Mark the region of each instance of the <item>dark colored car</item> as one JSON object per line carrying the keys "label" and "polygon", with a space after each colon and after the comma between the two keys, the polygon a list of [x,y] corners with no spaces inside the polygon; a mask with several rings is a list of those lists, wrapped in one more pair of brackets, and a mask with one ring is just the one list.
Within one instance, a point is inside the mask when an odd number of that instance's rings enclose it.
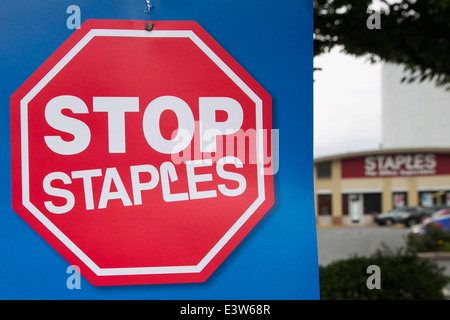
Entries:
{"label": "dark colored car", "polygon": [[391,211],[384,213],[378,214],[378,215],[374,217],[374,221],[379,225],[390,225],[397,222],[401,215],[413,213],[420,211],[420,207],[402,207],[400,208],[396,208]]}
{"label": "dark colored car", "polygon": [[431,216],[436,212],[442,209],[447,208],[446,206],[431,206],[433,207],[429,207],[415,208],[418,210],[411,210],[401,213],[403,214],[398,215],[395,221],[396,223],[400,223],[403,224],[408,227],[418,224],[425,219]]}

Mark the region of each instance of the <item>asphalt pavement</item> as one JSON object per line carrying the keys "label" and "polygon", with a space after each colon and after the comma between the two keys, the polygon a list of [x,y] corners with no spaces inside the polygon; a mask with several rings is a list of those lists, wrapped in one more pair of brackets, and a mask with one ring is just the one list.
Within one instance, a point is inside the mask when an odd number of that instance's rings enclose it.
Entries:
{"label": "asphalt pavement", "polygon": [[377,249],[381,249],[383,244],[393,250],[406,246],[405,238],[407,234],[407,228],[391,227],[365,226],[351,226],[347,227],[317,227],[318,254],[319,265],[326,265],[336,260],[345,259],[353,255],[364,256],[368,256],[375,252]]}

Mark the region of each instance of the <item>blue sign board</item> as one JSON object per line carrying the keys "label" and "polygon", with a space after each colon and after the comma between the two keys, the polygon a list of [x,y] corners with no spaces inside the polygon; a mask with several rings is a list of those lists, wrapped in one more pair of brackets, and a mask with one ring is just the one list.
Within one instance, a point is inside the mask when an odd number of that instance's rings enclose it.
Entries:
{"label": "blue sign board", "polygon": [[[287,0],[280,3],[263,0],[178,1],[170,0],[155,0],[148,2],[152,7],[148,13],[147,1],[134,0],[124,1],[55,1],[45,0],[33,2],[19,0],[4,3],[0,16],[1,105],[0,146],[3,156],[0,160],[1,169],[0,260],[0,299],[148,299],[177,300],[222,299],[279,300],[319,299],[317,250],[312,172],[313,168],[313,92],[312,69],[313,53],[312,46],[313,21],[312,2],[305,0]],[[274,178],[275,204],[209,278],[203,283],[95,287],[82,277],[77,281],[77,271],[18,215],[12,210],[10,97],[36,70],[87,19],[174,21],[194,20],[202,26],[272,97],[272,127],[277,130],[275,145],[277,163]]]}

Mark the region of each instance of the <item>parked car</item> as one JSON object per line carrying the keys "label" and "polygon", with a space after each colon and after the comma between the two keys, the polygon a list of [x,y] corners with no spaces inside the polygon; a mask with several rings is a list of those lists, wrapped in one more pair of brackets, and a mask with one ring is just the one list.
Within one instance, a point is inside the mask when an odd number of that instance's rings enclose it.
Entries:
{"label": "parked car", "polygon": [[420,207],[403,207],[399,208],[396,208],[391,211],[384,213],[379,214],[374,217],[374,221],[380,226],[385,225],[390,225],[397,222],[397,221],[402,214],[408,214],[411,212],[416,212],[420,210]]}
{"label": "parked car", "polygon": [[414,209],[416,210],[409,210],[397,216],[395,222],[398,223],[404,224],[405,226],[410,227],[414,225],[419,224],[425,219],[432,216],[435,213],[442,209],[448,208],[445,206],[434,206],[432,207],[418,207]]}
{"label": "parked car", "polygon": [[444,214],[446,215],[439,216],[434,219],[431,223],[435,224],[434,225],[439,227],[448,232],[450,231],[450,214]]}
{"label": "parked car", "polygon": [[[430,217],[435,214],[441,211],[442,210],[446,210],[450,209],[450,206],[442,205],[437,205],[439,206],[425,207],[424,206],[424,210],[428,212]],[[441,214],[444,212],[442,211],[440,214]]]}
{"label": "parked car", "polygon": [[421,227],[423,227],[432,222],[440,220],[441,218],[445,219],[449,217],[450,217],[450,207],[443,207],[435,212],[430,216],[424,219],[421,223],[416,226]]}
{"label": "parked car", "polygon": [[446,208],[437,211],[431,216],[422,221],[422,223],[413,226],[409,229],[409,233],[415,235],[419,236],[426,233],[426,227],[429,225],[433,225],[439,227],[448,232],[450,232],[450,208]]}

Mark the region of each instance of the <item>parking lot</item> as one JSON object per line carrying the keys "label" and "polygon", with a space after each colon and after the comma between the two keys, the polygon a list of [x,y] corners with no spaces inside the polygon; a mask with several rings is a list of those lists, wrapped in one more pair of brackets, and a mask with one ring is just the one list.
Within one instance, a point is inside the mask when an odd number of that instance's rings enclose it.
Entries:
{"label": "parking lot", "polygon": [[370,255],[380,248],[381,248],[383,243],[394,250],[405,246],[405,239],[407,232],[407,228],[391,227],[365,226],[351,226],[347,227],[317,227],[318,252],[319,264],[324,265],[336,260],[348,258],[353,255],[364,256]]}

